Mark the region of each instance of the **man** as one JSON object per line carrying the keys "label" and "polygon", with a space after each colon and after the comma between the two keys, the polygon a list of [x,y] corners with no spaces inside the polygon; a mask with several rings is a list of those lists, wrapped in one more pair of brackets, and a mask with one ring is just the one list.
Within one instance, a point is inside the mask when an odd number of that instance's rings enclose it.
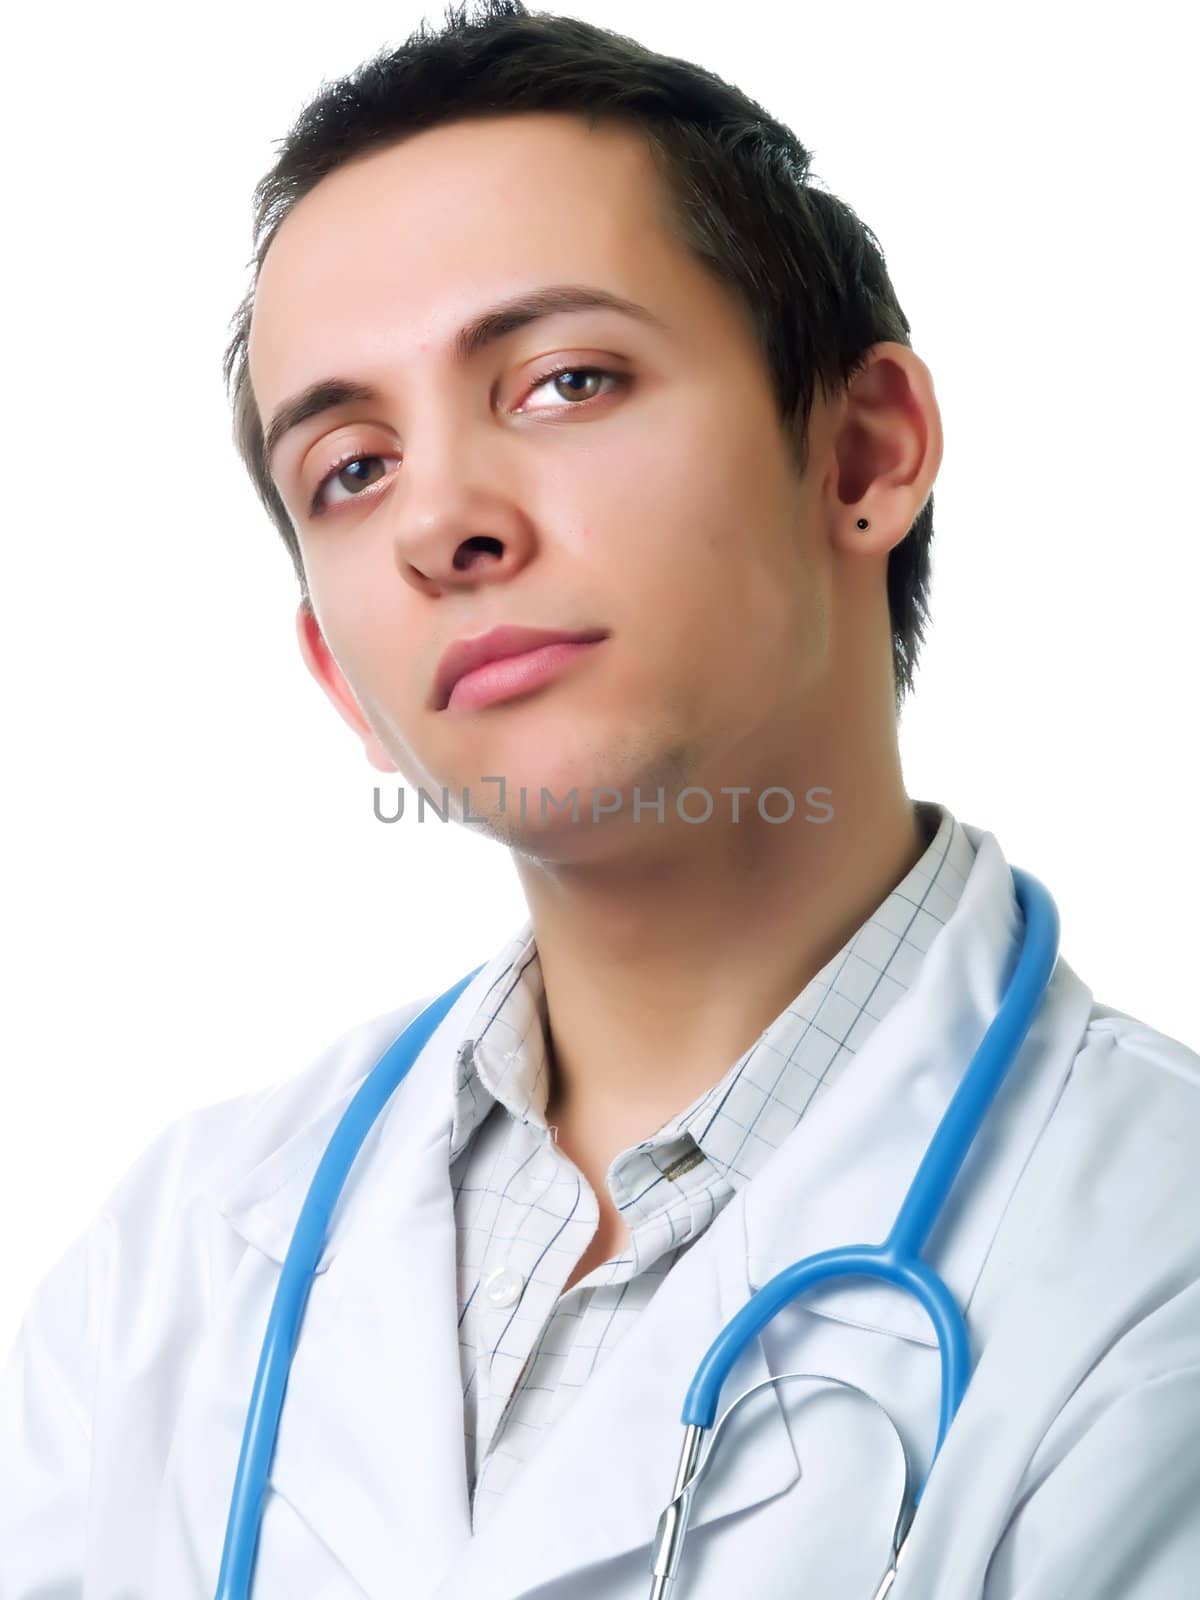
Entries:
{"label": "man", "polygon": [[[275,232],[257,280],[247,358],[273,483],[293,525],[308,588],[296,624],[305,664],[380,772],[397,772],[512,849],[531,918],[467,989],[364,1145],[318,1268],[293,1364],[257,1550],[261,1595],[623,1600],[648,1593],[651,1539],[672,1488],[686,1385],[717,1331],[761,1285],[799,1255],[884,1236],[941,1115],[1002,1000],[1023,929],[1009,868],[994,837],[904,792],[887,562],[927,506],[943,450],[930,371],[904,342],[877,340],[844,393],[818,392],[798,475],[755,340],[735,301],[662,226],[657,173],[635,133],[557,111],[463,119],[364,153],[310,187]],[[1200,1058],[1094,998],[1063,960],[927,1252],[969,1318],[975,1373],[917,1515],[892,1596],[1048,1600],[1069,1594],[1180,1600],[1200,1568]],[[247,1402],[280,1268],[315,1166],[351,1095],[420,1002],[360,1025],[276,1091],[210,1108],[167,1130],[39,1293],[8,1371],[0,1420],[0,1592],[6,1597],[213,1594]],[[846,1388],[787,1384],[744,1407],[696,1496],[678,1590],[690,1596],[870,1596],[882,1572],[901,1484],[900,1450],[878,1411]],[[940,1372],[925,1314],[896,1290],[854,1282],[786,1306],[737,1365],[723,1402],[772,1374],[815,1370],[860,1386],[892,1414],[919,1483],[933,1458]],[[459,350],[459,327],[517,299],[525,310]],[[333,376],[365,387],[324,410],[294,400]],[[537,646],[496,629],[544,629],[576,642]]]}

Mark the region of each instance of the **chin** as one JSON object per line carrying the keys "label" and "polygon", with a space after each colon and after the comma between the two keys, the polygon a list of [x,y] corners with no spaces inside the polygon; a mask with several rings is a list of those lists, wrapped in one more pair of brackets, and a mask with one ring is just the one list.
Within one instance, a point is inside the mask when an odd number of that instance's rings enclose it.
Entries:
{"label": "chin", "polygon": [[579,822],[573,821],[569,812],[557,816],[552,812],[542,822],[535,806],[530,805],[524,822],[516,811],[506,814],[494,813],[483,818],[472,805],[472,820],[465,824],[471,831],[502,845],[516,855],[536,863],[561,866],[599,861],[612,854],[615,837],[614,829],[620,826],[619,819],[602,817],[594,824],[588,809],[581,804]]}

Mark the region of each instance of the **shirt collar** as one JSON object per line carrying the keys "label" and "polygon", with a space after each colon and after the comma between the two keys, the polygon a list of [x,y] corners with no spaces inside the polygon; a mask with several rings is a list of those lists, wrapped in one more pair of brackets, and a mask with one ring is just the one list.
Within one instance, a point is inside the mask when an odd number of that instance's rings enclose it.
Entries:
{"label": "shirt collar", "polygon": [[[717,1083],[705,1091],[637,1148],[654,1148],[670,1159],[696,1147],[735,1190],[745,1184],[799,1121],[813,1097],[826,1094],[878,1024],[914,983],[928,945],[956,908],[975,856],[975,847],[947,807],[918,800],[921,819],[933,836],[921,857],[860,926]],[[450,1159],[458,1158],[493,1105],[502,1104],[513,1118],[545,1128],[544,1110],[549,1094],[548,1007],[532,924],[527,921],[507,943],[497,979],[471,1021],[456,1055]]]}

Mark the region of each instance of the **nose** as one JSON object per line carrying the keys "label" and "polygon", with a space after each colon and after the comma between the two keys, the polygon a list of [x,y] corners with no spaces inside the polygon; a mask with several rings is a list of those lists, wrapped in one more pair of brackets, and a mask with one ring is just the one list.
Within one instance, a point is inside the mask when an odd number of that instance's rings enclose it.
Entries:
{"label": "nose", "polygon": [[461,473],[455,482],[425,480],[417,491],[410,480],[397,513],[392,538],[397,571],[414,589],[426,596],[510,580],[530,561],[537,543],[531,521],[520,506],[496,494],[464,490]]}

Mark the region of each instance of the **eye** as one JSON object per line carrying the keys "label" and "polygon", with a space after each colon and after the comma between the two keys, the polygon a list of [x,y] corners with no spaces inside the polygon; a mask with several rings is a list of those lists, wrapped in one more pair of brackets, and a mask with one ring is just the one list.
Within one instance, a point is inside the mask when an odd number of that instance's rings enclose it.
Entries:
{"label": "eye", "polygon": [[[357,475],[360,471],[389,458],[382,455],[349,451],[334,462],[317,486],[309,506],[310,516],[320,516],[328,510],[325,492],[335,479],[354,471],[353,481],[368,490],[376,480]],[[533,381],[529,392],[533,393],[564,376],[576,380],[608,379],[620,388],[628,385],[633,380],[630,374],[593,367],[564,364],[554,368]],[[599,399],[601,395],[589,394],[566,407],[534,408],[535,412],[542,410],[579,410]],[[353,493],[350,498],[368,498],[363,494]],[[334,500],[333,505],[346,503]]]}
{"label": "eye", "polygon": [[[563,365],[559,365],[532,382],[530,393],[534,393],[552,382],[565,377],[576,379],[608,378],[619,384],[623,381],[628,381],[628,375],[594,367]],[[582,396],[584,403],[599,397],[594,395]],[[573,406],[565,409],[579,409]]]}

